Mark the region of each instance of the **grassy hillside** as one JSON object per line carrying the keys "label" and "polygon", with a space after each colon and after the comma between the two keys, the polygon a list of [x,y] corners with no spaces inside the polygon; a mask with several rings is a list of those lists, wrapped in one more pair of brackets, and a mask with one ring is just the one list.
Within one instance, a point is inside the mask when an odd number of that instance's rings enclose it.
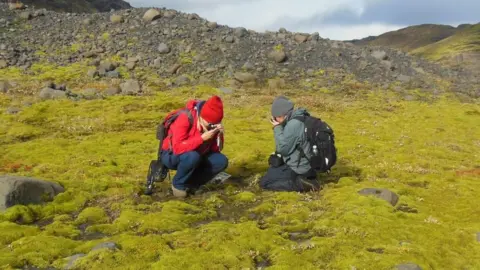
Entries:
{"label": "grassy hillside", "polygon": [[[415,50],[411,53],[423,56],[429,59],[438,61],[441,60],[447,60],[461,53],[466,53],[474,55],[476,54],[480,54],[480,24],[476,24],[469,27],[466,27],[452,36],[436,43],[435,43]],[[475,58],[474,56],[471,58]]]}
{"label": "grassy hillside", "polygon": [[[478,269],[480,246],[474,235],[480,231],[478,184],[480,157],[480,105],[476,103],[461,103],[447,96],[431,97],[415,90],[407,91],[414,101],[403,101],[398,90],[394,92],[357,89],[349,93],[332,93],[327,89],[310,91],[258,89],[237,90],[231,95],[221,94],[225,104],[226,145],[224,151],[230,159],[229,172],[237,179],[224,186],[210,186],[212,191],[181,201],[168,194],[168,183],[162,183],[153,198],[142,195],[147,166],[156,153],[155,126],[168,111],[180,107],[188,98],[205,98],[218,91],[214,88],[202,86],[155,92],[143,97],[119,96],[96,100],[71,101],[65,100],[38,102],[28,96],[0,94],[0,173],[29,176],[58,181],[66,187],[66,192],[56,197],[54,201],[42,206],[15,206],[0,215],[0,268],[11,269],[32,266],[61,268],[72,254],[87,254],[75,262],[75,269],[203,269],[208,265],[209,269],[254,269],[267,266],[271,269],[391,269],[399,263],[413,262],[425,269]],[[273,151],[273,135],[268,119],[270,103],[279,93],[292,97],[298,106],[305,107],[331,124],[336,132],[340,159],[331,176],[322,176],[322,192],[306,194],[261,192],[257,186],[259,174],[265,172],[267,156]],[[380,199],[360,196],[357,192],[367,187],[387,188],[399,194],[401,202],[395,207]],[[90,251],[95,244],[112,241],[118,245],[116,250],[105,249]],[[4,112],[12,105],[23,110],[13,115]]]}
{"label": "grassy hillside", "polygon": [[457,29],[451,26],[445,25],[426,24],[420,25],[412,26],[395,31],[388,32],[376,37],[371,37],[364,39],[352,42],[359,45],[384,46],[390,47],[406,51],[410,51],[424,46],[429,45],[453,35],[457,32]]}

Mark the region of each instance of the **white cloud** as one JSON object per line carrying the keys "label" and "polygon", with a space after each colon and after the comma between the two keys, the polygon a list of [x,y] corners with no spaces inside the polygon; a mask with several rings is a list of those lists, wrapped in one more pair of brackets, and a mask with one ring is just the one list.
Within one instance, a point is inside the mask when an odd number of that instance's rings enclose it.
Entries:
{"label": "white cloud", "polygon": [[[395,23],[375,20],[350,23],[343,23],[350,18],[359,18],[366,14],[372,5],[385,4],[398,1],[397,0],[272,0],[147,0],[129,0],[133,6],[153,6],[170,8],[190,13],[196,13],[208,20],[233,27],[241,26],[258,31],[270,30],[274,31],[282,27],[295,32],[319,32],[322,37],[338,40],[357,39],[373,35],[377,35],[404,27],[409,24],[399,25]],[[324,18],[328,19],[335,18],[342,12],[348,14],[345,20],[339,17],[340,22],[322,22]]]}

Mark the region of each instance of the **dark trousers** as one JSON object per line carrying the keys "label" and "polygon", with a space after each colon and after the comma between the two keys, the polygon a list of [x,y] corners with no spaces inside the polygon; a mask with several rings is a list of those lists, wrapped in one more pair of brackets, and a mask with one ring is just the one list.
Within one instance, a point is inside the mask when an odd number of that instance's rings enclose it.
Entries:
{"label": "dark trousers", "polygon": [[226,156],[221,153],[210,153],[203,156],[195,151],[188,152],[180,155],[175,155],[167,151],[163,151],[161,157],[162,163],[169,169],[177,171],[172,181],[174,187],[181,190],[186,190],[186,188],[197,188],[206,183],[219,173],[225,170],[228,165],[228,160]]}
{"label": "dark trousers", "polygon": [[277,191],[285,191],[306,192],[314,190],[318,190],[320,186],[317,180],[316,172],[312,170],[302,175],[298,174],[285,164],[281,166],[277,167],[270,167],[267,172],[260,180],[260,187],[266,190]]}

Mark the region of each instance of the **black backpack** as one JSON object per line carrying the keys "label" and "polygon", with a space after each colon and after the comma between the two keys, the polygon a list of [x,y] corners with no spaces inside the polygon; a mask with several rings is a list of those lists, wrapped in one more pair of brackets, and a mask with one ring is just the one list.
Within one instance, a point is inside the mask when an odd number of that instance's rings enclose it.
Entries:
{"label": "black backpack", "polygon": [[303,157],[307,158],[312,168],[317,172],[326,173],[330,173],[331,168],[336,164],[337,158],[337,150],[335,146],[335,138],[333,129],[325,122],[318,118],[311,116],[307,113],[306,115],[292,118],[304,122],[305,128],[304,130],[306,138],[310,145],[310,151],[311,155],[309,159],[302,149],[299,149],[301,153],[299,160]]}
{"label": "black backpack", "polygon": [[[174,111],[168,114],[160,124],[158,125],[156,133],[156,137],[159,141],[159,147],[157,156],[157,160],[152,160],[150,163],[146,183],[145,195],[151,195],[153,192],[155,182],[161,182],[166,179],[169,172],[168,168],[167,168],[162,164],[161,159],[162,147],[164,139],[168,136],[168,131],[172,123],[177,119],[179,115],[183,113],[187,114],[188,120],[189,120],[190,128],[193,124],[193,117],[190,111],[186,108],[182,108]],[[171,144],[170,146],[170,152],[172,149]]]}

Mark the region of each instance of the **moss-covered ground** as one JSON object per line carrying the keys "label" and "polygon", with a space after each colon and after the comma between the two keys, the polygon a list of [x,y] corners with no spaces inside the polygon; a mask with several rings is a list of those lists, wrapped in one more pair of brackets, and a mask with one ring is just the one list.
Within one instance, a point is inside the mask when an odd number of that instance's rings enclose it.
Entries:
{"label": "moss-covered ground", "polygon": [[[181,201],[168,193],[168,181],[157,186],[157,192],[151,197],[142,195],[149,161],[156,158],[155,127],[166,113],[181,106],[190,98],[205,98],[217,91],[206,86],[168,90],[141,97],[118,96],[95,100],[55,100],[23,105],[19,97],[0,94],[0,174],[29,176],[61,183],[67,190],[45,205],[15,206],[0,214],[0,268],[13,269],[27,266],[61,268],[67,264],[69,256],[81,253],[86,255],[75,262],[74,269],[256,269],[261,266],[270,269],[391,269],[400,263],[413,262],[425,269],[480,269],[480,245],[475,238],[480,229],[480,106],[478,102],[462,103],[447,95],[430,97],[412,90],[413,101],[404,101],[397,93],[386,91],[358,91],[348,95],[290,89],[279,91],[261,89],[239,90],[230,95],[220,94],[225,102],[226,142],[224,152],[230,160],[228,171],[234,178],[223,186],[210,186],[208,192]],[[258,189],[257,182],[260,174],[266,171],[268,155],[273,151],[273,134],[268,120],[270,103],[277,94],[289,95],[298,105],[327,121],[336,132],[339,161],[331,175],[321,177],[323,188],[320,192],[307,194],[266,192]],[[378,198],[361,196],[356,192],[367,187],[387,188],[397,193],[401,198],[396,208]],[[117,250],[103,249],[92,251],[92,247],[105,242],[116,242]],[[22,112],[13,115],[5,113],[6,107],[21,106]]]}

